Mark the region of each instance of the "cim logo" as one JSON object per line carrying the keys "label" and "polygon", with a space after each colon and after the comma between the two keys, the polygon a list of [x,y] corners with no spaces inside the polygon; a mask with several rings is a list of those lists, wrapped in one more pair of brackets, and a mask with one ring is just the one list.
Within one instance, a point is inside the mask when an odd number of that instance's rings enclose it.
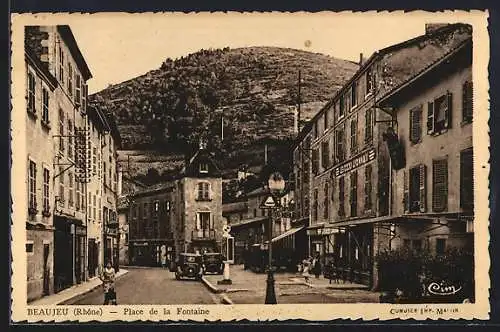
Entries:
{"label": "cim logo", "polygon": [[439,282],[441,283],[431,282],[427,288],[429,292],[430,293],[434,295],[440,295],[444,296],[451,295],[458,293],[462,288],[461,286],[458,287],[454,285],[450,285],[446,283],[443,281]]}

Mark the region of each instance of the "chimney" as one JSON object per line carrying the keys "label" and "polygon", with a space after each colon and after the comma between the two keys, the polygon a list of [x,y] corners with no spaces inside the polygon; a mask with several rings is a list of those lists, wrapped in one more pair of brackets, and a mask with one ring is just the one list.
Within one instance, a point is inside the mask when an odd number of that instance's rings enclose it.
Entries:
{"label": "chimney", "polygon": [[360,53],[359,62],[360,67],[363,63],[364,62],[363,53]]}
{"label": "chimney", "polygon": [[430,34],[434,32],[439,29],[444,27],[450,25],[449,23],[428,23],[426,24],[425,25],[425,35]]}
{"label": "chimney", "polygon": [[118,172],[117,189],[117,194],[119,198],[122,194],[122,187],[123,171],[121,166],[119,164],[118,168]]}

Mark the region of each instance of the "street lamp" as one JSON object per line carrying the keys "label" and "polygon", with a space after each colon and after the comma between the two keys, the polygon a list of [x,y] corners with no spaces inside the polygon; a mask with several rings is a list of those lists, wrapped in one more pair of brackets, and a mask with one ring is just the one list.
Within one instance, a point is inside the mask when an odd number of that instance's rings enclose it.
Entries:
{"label": "street lamp", "polygon": [[269,191],[274,200],[276,206],[271,209],[271,218],[269,218],[268,237],[268,249],[269,261],[267,281],[265,304],[277,304],[276,296],[275,292],[273,271],[272,266],[272,231],[274,219],[277,217],[277,213],[280,208],[279,194],[284,190],[285,186],[285,182],[282,176],[279,172],[274,172],[276,173],[272,173],[268,181],[268,185]]}

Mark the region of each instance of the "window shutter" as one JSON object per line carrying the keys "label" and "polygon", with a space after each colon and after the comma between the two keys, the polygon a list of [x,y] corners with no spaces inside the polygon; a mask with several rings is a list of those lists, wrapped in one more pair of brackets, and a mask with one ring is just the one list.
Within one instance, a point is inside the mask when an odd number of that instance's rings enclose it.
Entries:
{"label": "window shutter", "polygon": [[420,165],[419,168],[419,191],[420,195],[419,199],[420,203],[420,212],[426,212],[426,165]]}
{"label": "window shutter", "polygon": [[453,100],[451,91],[450,93],[449,91],[447,94],[447,106],[445,110],[445,123],[444,127],[446,128],[450,128],[452,123],[452,104],[453,106],[452,100]]}
{"label": "window shutter", "polygon": [[410,209],[409,192],[409,182],[408,184],[409,179],[408,172],[405,170],[404,169],[403,176],[403,189],[404,187],[403,194],[403,198],[404,212],[407,213],[408,213]]}
{"label": "window shutter", "polygon": [[448,167],[446,158],[441,160],[434,160],[433,163],[433,212],[440,212],[445,211],[447,207],[448,191]]}
{"label": "window shutter", "polygon": [[198,212],[196,215],[196,230],[200,230],[201,228],[201,220],[200,215]]}
{"label": "window shutter", "polygon": [[434,109],[434,102],[428,102],[427,124],[427,130],[428,134],[433,134],[434,132]]}

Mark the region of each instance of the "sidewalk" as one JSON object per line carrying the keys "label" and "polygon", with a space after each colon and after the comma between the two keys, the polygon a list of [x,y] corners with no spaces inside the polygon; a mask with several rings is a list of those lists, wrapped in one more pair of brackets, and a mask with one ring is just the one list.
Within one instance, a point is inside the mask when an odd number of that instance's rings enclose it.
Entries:
{"label": "sidewalk", "polygon": [[[83,295],[90,292],[95,289],[102,285],[102,281],[98,277],[94,277],[86,282],[79,284],[63,290],[58,293],[51,295],[43,297],[34,301],[28,303],[28,305],[54,305],[63,304],[67,301],[77,296]],[[128,271],[120,267],[119,271],[116,275],[116,280],[129,272]]]}
{"label": "sidewalk", "polygon": [[[369,288],[365,285],[350,283],[332,283],[323,277],[317,279],[312,276],[307,284],[303,277],[297,273],[274,273],[276,296],[287,302],[290,301],[306,301],[302,303],[347,302],[372,302],[377,301],[378,297],[377,293],[369,291]],[[223,279],[223,275],[204,275],[202,280],[206,287],[214,293],[220,294],[226,304],[241,303],[262,303],[265,296],[267,274],[262,273],[258,274],[248,270],[244,270],[242,265],[232,265],[230,268],[231,285],[219,285],[217,282]]]}

